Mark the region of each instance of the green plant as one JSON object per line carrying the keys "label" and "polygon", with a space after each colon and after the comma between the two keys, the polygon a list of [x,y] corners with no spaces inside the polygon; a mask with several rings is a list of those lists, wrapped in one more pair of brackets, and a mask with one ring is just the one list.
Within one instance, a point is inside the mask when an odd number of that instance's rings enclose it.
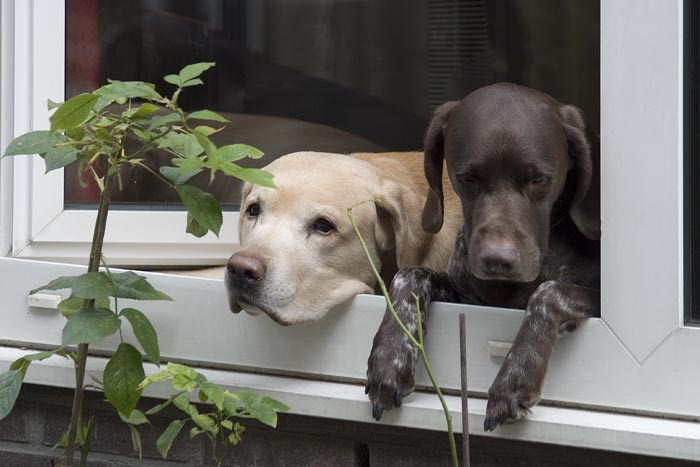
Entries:
{"label": "green plant", "polygon": [[[372,259],[371,255],[365,242],[358,228],[353,215],[353,209],[356,205],[348,208],[348,216],[375,276],[386,301],[388,309],[391,314],[393,319],[407,337],[411,344],[418,350],[434,389],[441,403],[445,416],[448,432],[448,436],[451,458],[453,467],[459,467],[455,440],[452,425],[452,418],[441,390],[436,380],[426,354],[423,338],[422,321],[419,298],[416,294],[412,294],[416,302],[417,323],[418,331],[418,339],[416,339],[406,327],[396,312],[384,282]],[[381,200],[370,200],[359,204],[370,202],[376,202],[381,203]]]}
{"label": "green plant", "polygon": [[[56,109],[50,118],[50,130],[31,132],[20,136],[10,143],[3,157],[37,153],[45,160],[47,173],[77,161],[79,175],[88,173],[98,186],[100,194],[87,272],[78,276],[60,277],[32,291],[71,289],[70,297],[60,303],[60,310],[67,319],[62,336],[62,347],[49,352],[41,352],[20,358],[0,378],[0,420],[9,413],[18,395],[22,381],[30,364],[57,354],[72,358],[76,365],[76,384],[70,426],[56,446],[66,446],[62,464],[72,466],[75,447],[81,446],[81,466],[85,463],[93,420],[83,423],[82,408],[85,371],[89,345],[118,332],[121,343],[105,367],[103,379],[96,384],[132,430],[135,447],[140,448],[140,440],[134,426],[147,421],[146,416],[135,409],[142,390],[140,384],[145,378],[142,354],[136,347],[123,339],[121,328],[125,321],[129,323],[146,357],[154,364],[160,365],[160,354],[156,332],[144,313],[132,307],[120,308],[120,300],[172,300],[169,296],[155,289],[144,277],[132,272],[113,273],[106,265],[101,271],[103,241],[112,192],[121,185],[122,168],[131,166],[140,167],[177,191],[187,210],[187,232],[200,237],[210,231],[218,235],[222,222],[221,208],[213,196],[188,183],[193,176],[205,170],[210,170],[210,180],[218,172],[264,186],[274,187],[271,174],[261,170],[242,167],[235,163],[244,158],[260,158],[264,154],[251,146],[235,144],[218,147],[208,137],[218,130],[206,125],[193,126],[196,119],[219,123],[228,122],[220,115],[207,109],[187,114],[178,106],[178,99],[184,88],[202,84],[200,75],[214,63],[197,63],[185,67],[176,75],[168,75],[163,79],[176,87],[171,96],[162,96],[151,83],[114,81],[90,93],[81,94],[59,104],[48,101],[49,109]],[[172,166],[152,167],[148,156],[156,149],[167,151],[172,157]],[[137,142],[132,151],[127,140]]]}
{"label": "green plant", "polygon": [[[146,412],[146,415],[155,414],[171,404],[187,415],[188,419],[172,421],[157,441],[157,447],[162,456],[166,458],[173,442],[189,420],[194,425],[190,431],[190,438],[204,434],[209,438],[213,455],[209,464],[220,466],[223,461],[227,448],[231,445],[236,445],[241,441],[245,427],[231,420],[237,418],[252,418],[274,428],[277,424],[277,413],[289,411],[288,407],[282,403],[266,396],[262,397],[254,393],[246,391],[235,393],[223,390],[220,386],[210,383],[203,375],[184,365],[169,363],[166,370],[154,374],[146,378],[138,387],[143,388],[162,381],[170,381],[174,389],[178,391],[165,402],[154,407]],[[211,401],[212,412],[200,413],[195,405],[191,403],[189,394],[196,392],[200,402]]]}

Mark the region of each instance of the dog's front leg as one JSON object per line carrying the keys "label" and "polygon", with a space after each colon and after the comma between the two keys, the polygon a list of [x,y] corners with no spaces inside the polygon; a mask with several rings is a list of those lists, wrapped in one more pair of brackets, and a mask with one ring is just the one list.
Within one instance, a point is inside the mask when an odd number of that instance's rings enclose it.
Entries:
{"label": "dog's front leg", "polygon": [[[366,392],[372,402],[373,416],[376,420],[380,419],[384,410],[388,410],[400,406],[404,397],[413,391],[415,384],[414,378],[418,355],[418,351],[394,320],[388,308],[379,329],[375,335],[368,363]],[[423,334],[426,334],[427,308],[432,301],[457,301],[456,295],[446,273],[437,273],[425,267],[411,267],[400,270],[393,279],[389,292],[391,301],[398,316],[412,335],[418,340],[418,327],[415,295],[419,296],[422,319]]]}
{"label": "dog's front leg", "polygon": [[490,389],[484,425],[485,431],[492,431],[500,424],[514,422],[529,413],[529,409],[539,402],[550,356],[556,341],[562,334],[575,330],[580,320],[599,315],[600,311],[599,293],[595,290],[576,285],[553,281],[549,281],[540,285],[528,302],[524,320],[512,346]]}

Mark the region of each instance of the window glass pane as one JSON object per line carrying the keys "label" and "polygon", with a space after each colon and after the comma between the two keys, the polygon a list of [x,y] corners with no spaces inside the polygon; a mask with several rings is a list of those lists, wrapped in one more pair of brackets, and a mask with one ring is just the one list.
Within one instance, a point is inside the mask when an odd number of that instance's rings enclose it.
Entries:
{"label": "window glass pane", "polygon": [[700,6],[697,1],[688,0],[684,2],[684,120],[684,147],[685,209],[684,217],[685,227],[685,316],[687,324],[700,324],[700,287],[696,285],[700,264],[700,218],[698,214],[700,207],[700,131],[698,130],[700,123]]}
{"label": "window glass pane", "polygon": [[[181,102],[186,111],[204,108],[224,113],[232,122],[214,138],[218,144],[245,143],[261,148],[267,155],[260,161],[250,161],[251,166],[261,166],[284,154],[300,150],[343,152],[419,149],[432,110],[445,101],[460,98],[480,86],[500,81],[510,81],[540,89],[562,101],[581,107],[597,131],[599,118],[599,1],[518,0],[212,0],[186,1],[172,0],[67,0],[67,97],[84,92],[110,79],[151,81],[164,93],[172,89],[161,77],[193,62],[214,61],[218,65],[205,75],[205,85],[186,89]],[[124,189],[115,196],[115,203],[158,206],[177,203],[177,195],[144,172],[133,170],[123,175]],[[66,170],[66,202],[68,207],[96,200],[96,190],[82,191],[73,170]],[[222,177],[208,187],[225,205],[235,207],[239,201],[240,184]],[[209,176],[200,173],[198,183],[205,188]]]}

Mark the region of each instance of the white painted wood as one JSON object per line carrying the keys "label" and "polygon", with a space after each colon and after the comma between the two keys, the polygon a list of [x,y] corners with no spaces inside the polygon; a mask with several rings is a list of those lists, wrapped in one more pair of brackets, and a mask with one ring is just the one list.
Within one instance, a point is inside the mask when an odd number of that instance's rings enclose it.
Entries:
{"label": "white painted wood", "polygon": [[35,293],[27,296],[27,306],[32,307],[50,309],[57,310],[58,306],[63,299],[61,295],[45,293]]}
{"label": "white painted wood", "polygon": [[[21,1],[7,0],[4,5],[16,7],[13,28],[4,33],[3,43],[14,44],[15,64],[5,64],[1,72],[5,75],[12,74],[13,79],[3,83],[14,83],[14,87],[6,92],[13,97],[13,111],[9,114],[13,125],[8,139],[33,130],[49,128],[47,100],[64,101],[65,21],[65,4],[54,0],[37,0]],[[64,189],[62,168],[45,175],[45,165],[38,156],[20,156],[14,158],[12,226],[13,230],[12,254],[16,257],[82,263],[89,249],[95,217],[95,211],[79,210],[64,211]],[[185,233],[186,213],[175,211],[152,211],[112,211],[108,222],[105,253],[110,259],[111,264],[125,266],[200,266],[223,264],[235,249],[238,242],[237,228],[238,212],[224,212],[224,225],[218,238],[211,233],[201,241]]]}
{"label": "white painted wood", "polygon": [[644,361],[665,337],[677,330],[683,306],[682,283],[682,138],[682,1],[616,0],[601,2],[601,55],[602,263],[602,317],[638,361]]}
{"label": "white painted wood", "polygon": [[[14,76],[13,72],[14,60],[14,2],[0,2],[0,154],[4,153],[5,149],[13,137],[14,117]],[[10,253],[12,246],[12,202],[13,162],[11,158],[0,159],[0,256],[6,256]]]}
{"label": "white painted wood", "polygon": [[[482,432],[486,403],[485,399],[469,397],[469,420],[470,432],[475,435],[568,445],[597,449],[691,460],[700,459],[700,424],[692,422],[553,407],[538,407],[531,417],[514,425],[507,425],[492,433]],[[291,407],[290,413],[377,424],[371,417],[371,409],[361,385],[305,380],[293,378],[208,369],[199,369],[208,379],[232,391],[249,390],[278,399]],[[400,411],[385,412],[380,424],[445,431],[444,413],[436,396],[430,393],[418,392],[405,399]],[[64,387],[73,387],[73,364],[59,357],[53,357],[45,361],[32,363],[25,380],[32,383]],[[448,395],[444,398],[453,417],[453,428],[456,433],[461,433],[461,399]],[[26,354],[26,350],[0,347],[0,371],[5,371],[14,360]],[[173,393],[167,384],[157,384],[146,389],[143,395],[166,399]],[[91,358],[88,362],[88,376],[100,377],[106,363],[102,358]],[[147,375],[157,371],[155,367],[148,365]]]}
{"label": "white painted wood", "polygon": [[[334,310],[323,321],[290,327],[281,327],[265,316],[253,317],[243,313],[234,316],[228,311],[223,281],[149,273],[152,283],[175,299],[174,303],[120,301],[120,307],[134,306],[146,312],[157,328],[162,353],[165,357],[180,359],[218,368],[245,369],[280,375],[300,375],[314,379],[361,382],[365,380],[366,364],[373,337],[384,313],[383,297],[361,295]],[[560,339],[552,358],[543,396],[548,403],[604,408],[640,413],[654,413],[675,417],[700,419],[700,407],[697,403],[697,386],[686,383],[693,378],[686,369],[695,366],[695,355],[700,354],[700,329],[681,329],[668,339],[640,366],[627,352],[602,320],[594,319],[582,324],[576,332]],[[523,311],[450,304],[436,304],[431,308],[427,350],[437,379],[444,388],[454,391],[460,389],[459,358],[458,313],[465,312],[467,320],[470,390],[476,394],[486,393],[502,362],[489,354],[489,341],[512,342],[521,323]],[[0,292],[6,310],[13,310],[0,329],[0,340],[59,344],[64,319],[53,311],[27,308],[26,291],[39,286],[60,275],[80,274],[83,267],[0,258]],[[90,347],[103,350],[115,349],[118,342],[116,337]],[[430,386],[422,367],[417,376],[418,386]],[[126,324],[125,339],[135,342]]]}
{"label": "white painted wood", "polygon": [[[32,1],[18,2],[13,1],[14,11],[13,37],[8,38],[13,46],[13,62],[10,68],[1,70],[2,75],[12,74],[13,92],[13,124],[11,138],[31,130],[31,106],[32,84],[31,62],[32,24]],[[30,225],[31,199],[29,189],[31,182],[31,158],[27,156],[15,156],[13,160],[13,191],[12,246],[13,252],[21,250],[29,241],[31,236]]]}

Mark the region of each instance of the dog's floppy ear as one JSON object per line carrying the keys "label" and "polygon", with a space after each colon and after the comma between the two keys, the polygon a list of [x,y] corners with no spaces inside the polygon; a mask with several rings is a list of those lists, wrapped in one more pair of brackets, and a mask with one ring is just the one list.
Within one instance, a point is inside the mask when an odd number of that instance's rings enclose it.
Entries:
{"label": "dog's floppy ear", "polygon": [[587,130],[582,112],[576,107],[569,105],[561,105],[560,113],[569,148],[569,154],[573,160],[576,177],[576,189],[569,208],[569,214],[581,233],[588,238],[595,240],[600,239],[600,160],[598,136]]}
{"label": "dog's floppy ear", "polygon": [[377,221],[375,227],[375,236],[379,252],[386,252],[395,250],[396,263],[399,268],[417,264],[419,255],[423,253],[419,245],[423,244],[426,234],[410,219],[416,219],[420,213],[421,207],[420,198],[415,196],[405,185],[389,180],[384,180],[375,195],[377,216]]}
{"label": "dog's floppy ear", "polygon": [[436,109],[427,131],[424,146],[424,169],[429,188],[422,216],[422,225],[424,230],[429,233],[438,233],[443,225],[443,197],[442,176],[444,156],[444,129],[452,111],[459,101],[449,101]]}

